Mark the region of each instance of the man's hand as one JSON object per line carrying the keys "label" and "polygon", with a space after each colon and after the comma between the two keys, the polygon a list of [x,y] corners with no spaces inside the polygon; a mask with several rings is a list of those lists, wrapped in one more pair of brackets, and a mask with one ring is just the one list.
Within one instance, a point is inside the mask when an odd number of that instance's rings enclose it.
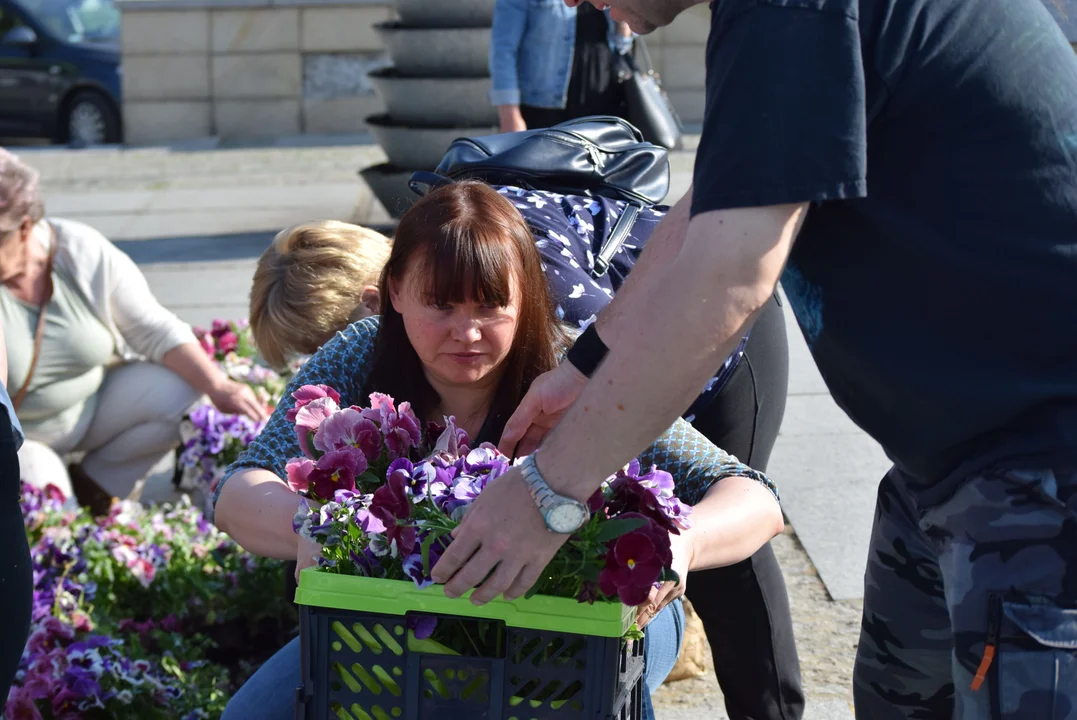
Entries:
{"label": "man's hand", "polygon": [[519,469],[514,468],[488,484],[469,509],[462,523],[452,532],[453,540],[432,571],[434,581],[445,585],[445,594],[450,597],[457,597],[477,587],[470,600],[480,606],[502,595],[509,600],[523,596],[538,580],[550,561],[569,536],[551,533],[546,527]]}
{"label": "man's hand", "polygon": [[499,446],[500,452],[510,458],[529,455],[536,449],[543,438],[556,424],[581,393],[588,379],[566,360],[557,368],[538,377],[532,384],[516,410],[506,423]]}
{"label": "man's hand", "polygon": [[672,568],[680,578],[678,583],[667,581],[657,588],[651,590],[648,602],[638,608],[637,621],[638,626],[642,629],[663,609],[672,601],[684,595],[686,588],[687,575],[691,566],[694,552],[689,531],[683,531],[678,535],[670,534],[671,546],[673,557]]}
{"label": "man's hand", "polygon": [[224,413],[239,414],[245,415],[258,423],[268,418],[267,408],[259,402],[254,392],[248,385],[227,379],[209,393],[209,398],[216,408]]}

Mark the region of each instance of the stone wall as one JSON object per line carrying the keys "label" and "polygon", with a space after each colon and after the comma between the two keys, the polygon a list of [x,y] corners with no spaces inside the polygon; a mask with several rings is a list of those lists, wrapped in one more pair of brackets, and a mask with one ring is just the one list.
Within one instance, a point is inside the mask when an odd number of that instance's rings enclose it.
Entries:
{"label": "stone wall", "polygon": [[363,118],[383,109],[365,76],[368,70],[388,63],[372,25],[393,17],[388,5],[378,3],[290,0],[286,5],[272,0],[203,2],[199,0],[129,0],[122,4],[123,93],[126,139],[129,144],[148,144],[211,136],[233,139],[308,134],[356,133],[363,131]]}
{"label": "stone wall", "polygon": [[[390,3],[373,0],[118,0],[122,13],[123,89],[126,142],[136,145],[174,142],[209,136],[237,139],[303,134],[352,134],[365,131],[364,118],[384,109],[364,74],[389,62],[372,25],[394,17]],[[671,98],[686,124],[700,121],[703,110],[703,63],[709,11],[703,4],[682,15],[673,25],[647,37],[651,55]]]}

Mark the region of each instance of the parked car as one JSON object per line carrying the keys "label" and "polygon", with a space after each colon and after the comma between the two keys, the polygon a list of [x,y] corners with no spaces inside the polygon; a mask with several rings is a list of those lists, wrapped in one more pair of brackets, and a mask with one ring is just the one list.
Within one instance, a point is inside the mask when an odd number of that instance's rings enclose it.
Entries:
{"label": "parked car", "polygon": [[76,145],[115,143],[122,140],[120,58],[119,43],[120,13],[111,0],[0,0],[0,137],[44,137]]}

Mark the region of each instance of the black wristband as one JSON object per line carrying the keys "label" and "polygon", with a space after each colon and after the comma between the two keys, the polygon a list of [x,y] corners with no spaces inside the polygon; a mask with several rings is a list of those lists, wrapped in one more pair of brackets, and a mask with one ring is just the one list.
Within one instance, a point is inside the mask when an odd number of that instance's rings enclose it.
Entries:
{"label": "black wristband", "polygon": [[578,338],[567,354],[568,361],[587,377],[591,377],[608,353],[608,349],[597,333],[596,325],[593,321]]}

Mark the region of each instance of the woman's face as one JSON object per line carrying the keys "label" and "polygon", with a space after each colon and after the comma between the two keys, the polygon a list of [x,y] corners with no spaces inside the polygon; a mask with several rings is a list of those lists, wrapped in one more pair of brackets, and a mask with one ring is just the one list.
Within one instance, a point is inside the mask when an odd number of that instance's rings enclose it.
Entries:
{"label": "woman's face", "polygon": [[5,283],[23,274],[26,270],[29,241],[33,227],[32,223],[27,219],[17,227],[3,232],[4,228],[0,227],[0,279],[0,283]]}
{"label": "woman's face", "polygon": [[497,307],[470,301],[438,306],[434,300],[424,296],[425,283],[413,262],[398,287],[390,281],[390,298],[394,307],[402,316],[408,337],[423,365],[431,383],[453,386],[466,386],[496,379],[495,373],[501,368],[511,349],[518,326],[521,298],[517,279],[513,279],[510,302],[507,306]]}

